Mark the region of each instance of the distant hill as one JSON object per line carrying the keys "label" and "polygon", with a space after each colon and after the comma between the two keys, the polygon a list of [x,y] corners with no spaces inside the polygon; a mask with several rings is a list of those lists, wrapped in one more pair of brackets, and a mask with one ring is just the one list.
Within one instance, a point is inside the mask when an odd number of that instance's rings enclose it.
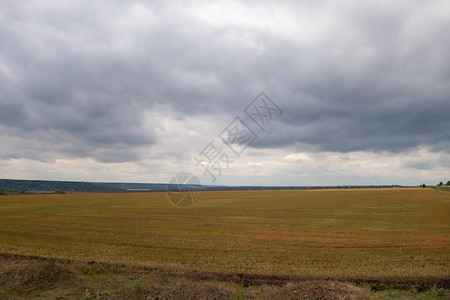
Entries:
{"label": "distant hill", "polygon": [[179,185],[159,183],[131,183],[109,182],[88,182],[66,181],[30,180],[0,179],[0,191],[17,193],[24,192],[31,193],[63,191],[68,192],[97,192],[120,191],[147,191],[186,190],[194,188],[200,188],[207,191],[222,190],[276,190],[299,189],[342,189],[365,188],[385,188],[402,187],[398,185],[372,185],[358,186],[354,185],[340,186],[216,186],[210,185],[206,186],[192,185]]}
{"label": "distant hill", "polygon": [[34,180],[20,180],[4,179],[0,179],[0,191],[13,192],[37,192],[70,191],[74,191],[80,192],[87,191],[105,191],[112,189],[109,187],[88,182],[60,181]]}
{"label": "distant hill", "polygon": [[110,190],[130,190],[128,191],[137,190],[154,190],[156,191],[167,190],[168,184],[158,183],[131,183],[109,182],[94,182],[94,184],[108,188]]}

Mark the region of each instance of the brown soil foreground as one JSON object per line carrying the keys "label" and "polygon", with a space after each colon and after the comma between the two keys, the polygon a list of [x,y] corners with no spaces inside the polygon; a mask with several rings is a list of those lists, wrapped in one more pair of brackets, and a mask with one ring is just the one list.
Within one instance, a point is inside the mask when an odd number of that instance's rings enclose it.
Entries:
{"label": "brown soil foreground", "polygon": [[[372,291],[390,289],[398,289],[424,291],[433,287],[449,289],[450,285],[448,279],[431,279],[368,281],[351,281],[324,279],[320,280],[295,277],[265,276],[241,274],[191,273],[170,273],[153,268],[139,267],[92,262],[87,263],[68,260],[49,259],[33,256],[24,256],[5,254],[0,254],[0,299],[19,299],[32,297],[47,298],[70,299],[80,298],[89,299],[245,299],[378,299],[364,287],[369,285]],[[110,294],[114,290],[115,295]]]}

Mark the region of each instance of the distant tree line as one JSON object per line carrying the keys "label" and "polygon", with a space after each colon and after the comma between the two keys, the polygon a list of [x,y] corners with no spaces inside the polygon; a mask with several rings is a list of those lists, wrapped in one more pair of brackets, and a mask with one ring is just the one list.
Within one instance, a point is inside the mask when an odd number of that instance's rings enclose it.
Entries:
{"label": "distant tree line", "polygon": [[[446,181],[448,182],[444,184],[444,182],[442,182],[442,181],[437,184],[437,186],[450,186],[450,180],[448,181]],[[426,188],[426,184],[424,183],[419,186],[425,188]]]}

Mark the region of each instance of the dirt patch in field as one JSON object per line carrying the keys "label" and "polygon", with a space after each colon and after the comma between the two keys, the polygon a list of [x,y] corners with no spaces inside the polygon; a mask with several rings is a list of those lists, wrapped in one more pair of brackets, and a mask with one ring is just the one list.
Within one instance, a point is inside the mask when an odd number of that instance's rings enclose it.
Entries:
{"label": "dirt patch in field", "polygon": [[16,290],[49,289],[58,286],[67,286],[78,281],[77,275],[68,269],[52,261],[46,261],[28,261],[24,264],[11,265],[4,271],[0,273],[0,286],[1,286],[7,289]]}
{"label": "dirt patch in field", "polygon": [[312,300],[321,299],[342,299],[357,300],[362,299],[366,300],[375,299],[367,291],[360,287],[351,284],[333,281],[306,281],[299,283],[289,283],[281,287],[275,286],[263,286],[253,291],[243,292],[239,294],[238,290],[234,291],[209,283],[196,282],[180,284],[173,286],[155,287],[142,294],[143,298],[158,299],[218,299],[216,300],[241,298],[250,299],[268,299],[266,300],[281,299],[291,300],[298,299],[308,299]]}
{"label": "dirt patch in field", "polygon": [[318,299],[347,299],[351,300],[368,299],[374,299],[365,289],[348,283],[333,281],[303,281],[305,282],[289,283],[281,287],[265,287],[261,289],[262,295],[262,299],[287,299],[285,300],[294,299],[309,299],[313,300]]}
{"label": "dirt patch in field", "polygon": [[156,287],[152,288],[146,293],[144,298],[149,299],[210,299],[214,300],[231,299],[235,299],[235,296],[231,292],[210,283],[197,283],[193,282],[188,284],[186,283],[173,286]]}
{"label": "dirt patch in field", "polygon": [[449,289],[450,281],[448,278],[419,278],[421,277],[406,279],[390,279],[388,278],[384,280],[362,279],[342,278],[301,278],[293,276],[252,275],[248,274],[205,273],[203,272],[189,272],[191,273],[181,274],[192,280],[202,281],[203,280],[215,280],[223,282],[229,282],[242,283],[244,287],[267,285],[274,286],[284,286],[289,283],[295,283],[310,282],[318,280],[327,281],[345,282],[357,286],[369,285],[373,291],[380,291],[392,289],[405,290],[409,290],[413,287],[418,291],[424,291],[433,287]]}

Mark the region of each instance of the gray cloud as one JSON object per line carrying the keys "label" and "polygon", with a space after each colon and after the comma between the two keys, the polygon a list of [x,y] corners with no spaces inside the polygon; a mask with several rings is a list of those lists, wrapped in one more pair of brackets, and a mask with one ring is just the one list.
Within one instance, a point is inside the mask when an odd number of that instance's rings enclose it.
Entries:
{"label": "gray cloud", "polygon": [[[322,151],[346,151],[365,150],[397,152],[420,146],[428,146],[437,151],[450,149],[449,86],[450,64],[447,58],[450,48],[446,32],[450,22],[444,8],[449,8],[446,1],[395,1],[391,4],[343,2],[340,6],[330,1],[277,3],[270,1],[241,3],[237,7],[216,15],[202,8],[206,4],[195,0],[183,8],[170,1],[152,3],[113,1],[88,4],[82,1],[67,3],[0,1],[0,24],[0,134],[9,138],[13,146],[0,152],[2,158],[21,157],[44,160],[60,157],[88,157],[104,162],[139,161],[144,150],[160,145],[155,129],[158,125],[147,119],[149,113],[158,113],[157,107],[169,107],[169,118],[201,117],[207,114],[228,114],[231,120],[262,90],[266,91],[286,112],[254,146],[258,148],[300,145]],[[281,24],[284,12],[293,23]],[[241,18],[240,8],[249,19]],[[202,19],[210,13],[212,20]],[[210,3],[219,7],[219,2]]]}

